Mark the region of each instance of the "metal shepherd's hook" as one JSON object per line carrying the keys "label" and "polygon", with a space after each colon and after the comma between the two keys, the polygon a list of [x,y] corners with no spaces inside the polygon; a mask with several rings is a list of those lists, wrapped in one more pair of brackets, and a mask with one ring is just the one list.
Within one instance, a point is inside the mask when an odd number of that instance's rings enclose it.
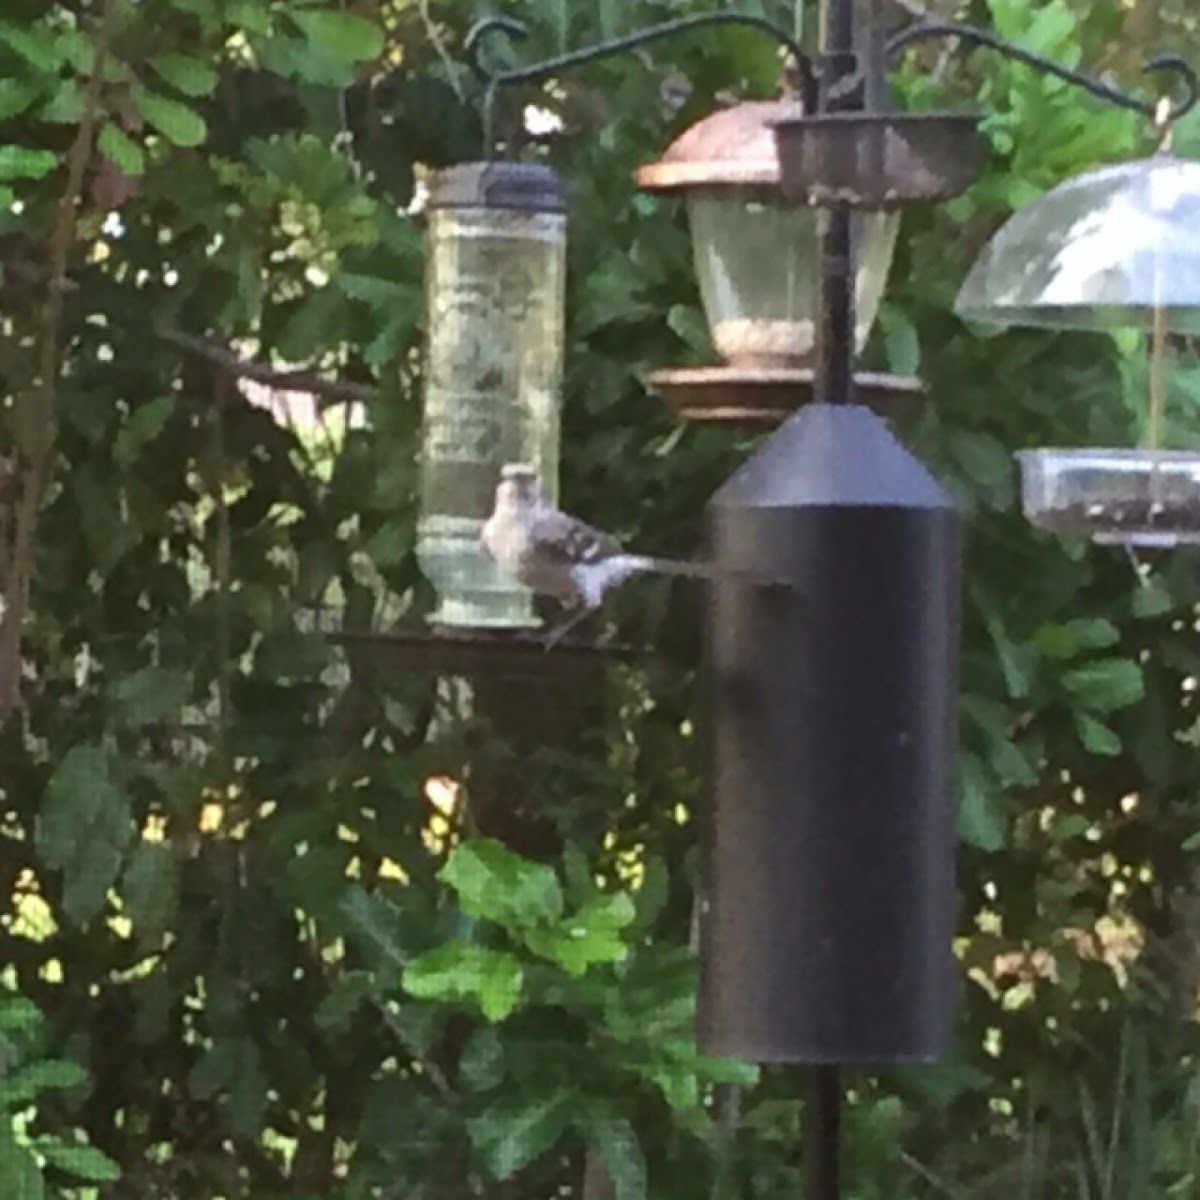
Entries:
{"label": "metal shepherd's hook", "polygon": [[522,67],[492,71],[482,63],[483,44],[501,34],[510,41],[526,39],[529,28],[513,17],[493,16],[479,20],[469,31],[464,42],[464,52],[471,70],[485,86],[482,117],[487,146],[491,152],[496,94],[501,87],[548,78],[567,70],[608,57],[625,53],[645,45],[699,28],[734,25],[759,31],[784,48],[794,63],[799,80],[800,99],[806,111],[815,112],[818,103],[817,76],[812,61],[791,34],[764,18],[733,11],[720,11],[684,17],[591,45]]}

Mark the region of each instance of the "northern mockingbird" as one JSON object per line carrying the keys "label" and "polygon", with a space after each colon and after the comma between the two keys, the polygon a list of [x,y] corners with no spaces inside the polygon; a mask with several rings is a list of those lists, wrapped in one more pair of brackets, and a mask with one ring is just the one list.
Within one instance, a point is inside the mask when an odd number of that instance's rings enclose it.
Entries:
{"label": "northern mockingbird", "polygon": [[708,563],[648,557],[627,552],[615,538],[554,507],[542,494],[535,469],[525,464],[506,464],[502,469],[493,512],[483,528],[480,541],[497,565],[535,593],[556,599],[571,615],[546,638],[548,649],[582,618],[599,608],[608,592],[636,574],[649,573],[707,579],[731,574]]}

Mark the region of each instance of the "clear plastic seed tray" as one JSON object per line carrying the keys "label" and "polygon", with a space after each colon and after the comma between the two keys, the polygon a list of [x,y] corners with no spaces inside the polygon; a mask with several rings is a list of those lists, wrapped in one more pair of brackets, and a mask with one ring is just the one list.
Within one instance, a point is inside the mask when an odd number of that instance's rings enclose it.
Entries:
{"label": "clear plastic seed tray", "polygon": [[1086,537],[1097,543],[1166,548],[1200,543],[1200,454],[1190,452],[1095,448],[1052,449],[1019,451],[1024,512],[1033,524],[1063,534]]}

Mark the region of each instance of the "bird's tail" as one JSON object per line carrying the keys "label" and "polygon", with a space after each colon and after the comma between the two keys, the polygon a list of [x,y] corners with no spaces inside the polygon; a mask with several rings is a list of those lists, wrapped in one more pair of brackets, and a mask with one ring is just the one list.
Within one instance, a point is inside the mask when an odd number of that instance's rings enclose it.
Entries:
{"label": "bird's tail", "polygon": [[630,556],[630,570],[634,571],[697,579],[733,579],[765,586],[772,586],[779,581],[766,578],[752,571],[736,569],[705,561],[664,559],[646,556]]}

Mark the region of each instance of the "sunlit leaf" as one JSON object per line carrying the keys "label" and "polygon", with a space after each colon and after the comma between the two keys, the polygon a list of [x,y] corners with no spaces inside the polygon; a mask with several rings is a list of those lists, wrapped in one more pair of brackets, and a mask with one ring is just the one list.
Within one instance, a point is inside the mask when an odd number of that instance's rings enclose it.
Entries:
{"label": "sunlit leaf", "polygon": [[522,858],[495,839],[474,839],[456,846],[438,876],[454,889],[464,910],[473,916],[486,918],[509,927],[518,928],[556,921],[562,913],[563,898],[557,879],[550,867]]}
{"label": "sunlit leaf", "polygon": [[360,61],[377,57],[383,49],[383,33],[376,24],[356,14],[329,9],[293,10],[289,15],[314,43],[335,55],[349,61]]}
{"label": "sunlit leaf", "polygon": [[180,147],[192,147],[201,145],[207,137],[207,128],[204,119],[192,108],[181,102],[150,91],[143,87],[135,86],[130,93],[133,104],[148,123],[171,142]]}
{"label": "sunlit leaf", "polygon": [[149,64],[159,76],[178,91],[192,97],[200,97],[208,95],[214,91],[218,82],[218,75],[211,65],[203,59],[183,54],[171,53],[153,56],[149,60]]}
{"label": "sunlit leaf", "polygon": [[131,176],[141,175],[145,168],[145,156],[141,146],[131,138],[115,123],[109,122],[102,126],[97,139],[99,151],[124,173]]}

